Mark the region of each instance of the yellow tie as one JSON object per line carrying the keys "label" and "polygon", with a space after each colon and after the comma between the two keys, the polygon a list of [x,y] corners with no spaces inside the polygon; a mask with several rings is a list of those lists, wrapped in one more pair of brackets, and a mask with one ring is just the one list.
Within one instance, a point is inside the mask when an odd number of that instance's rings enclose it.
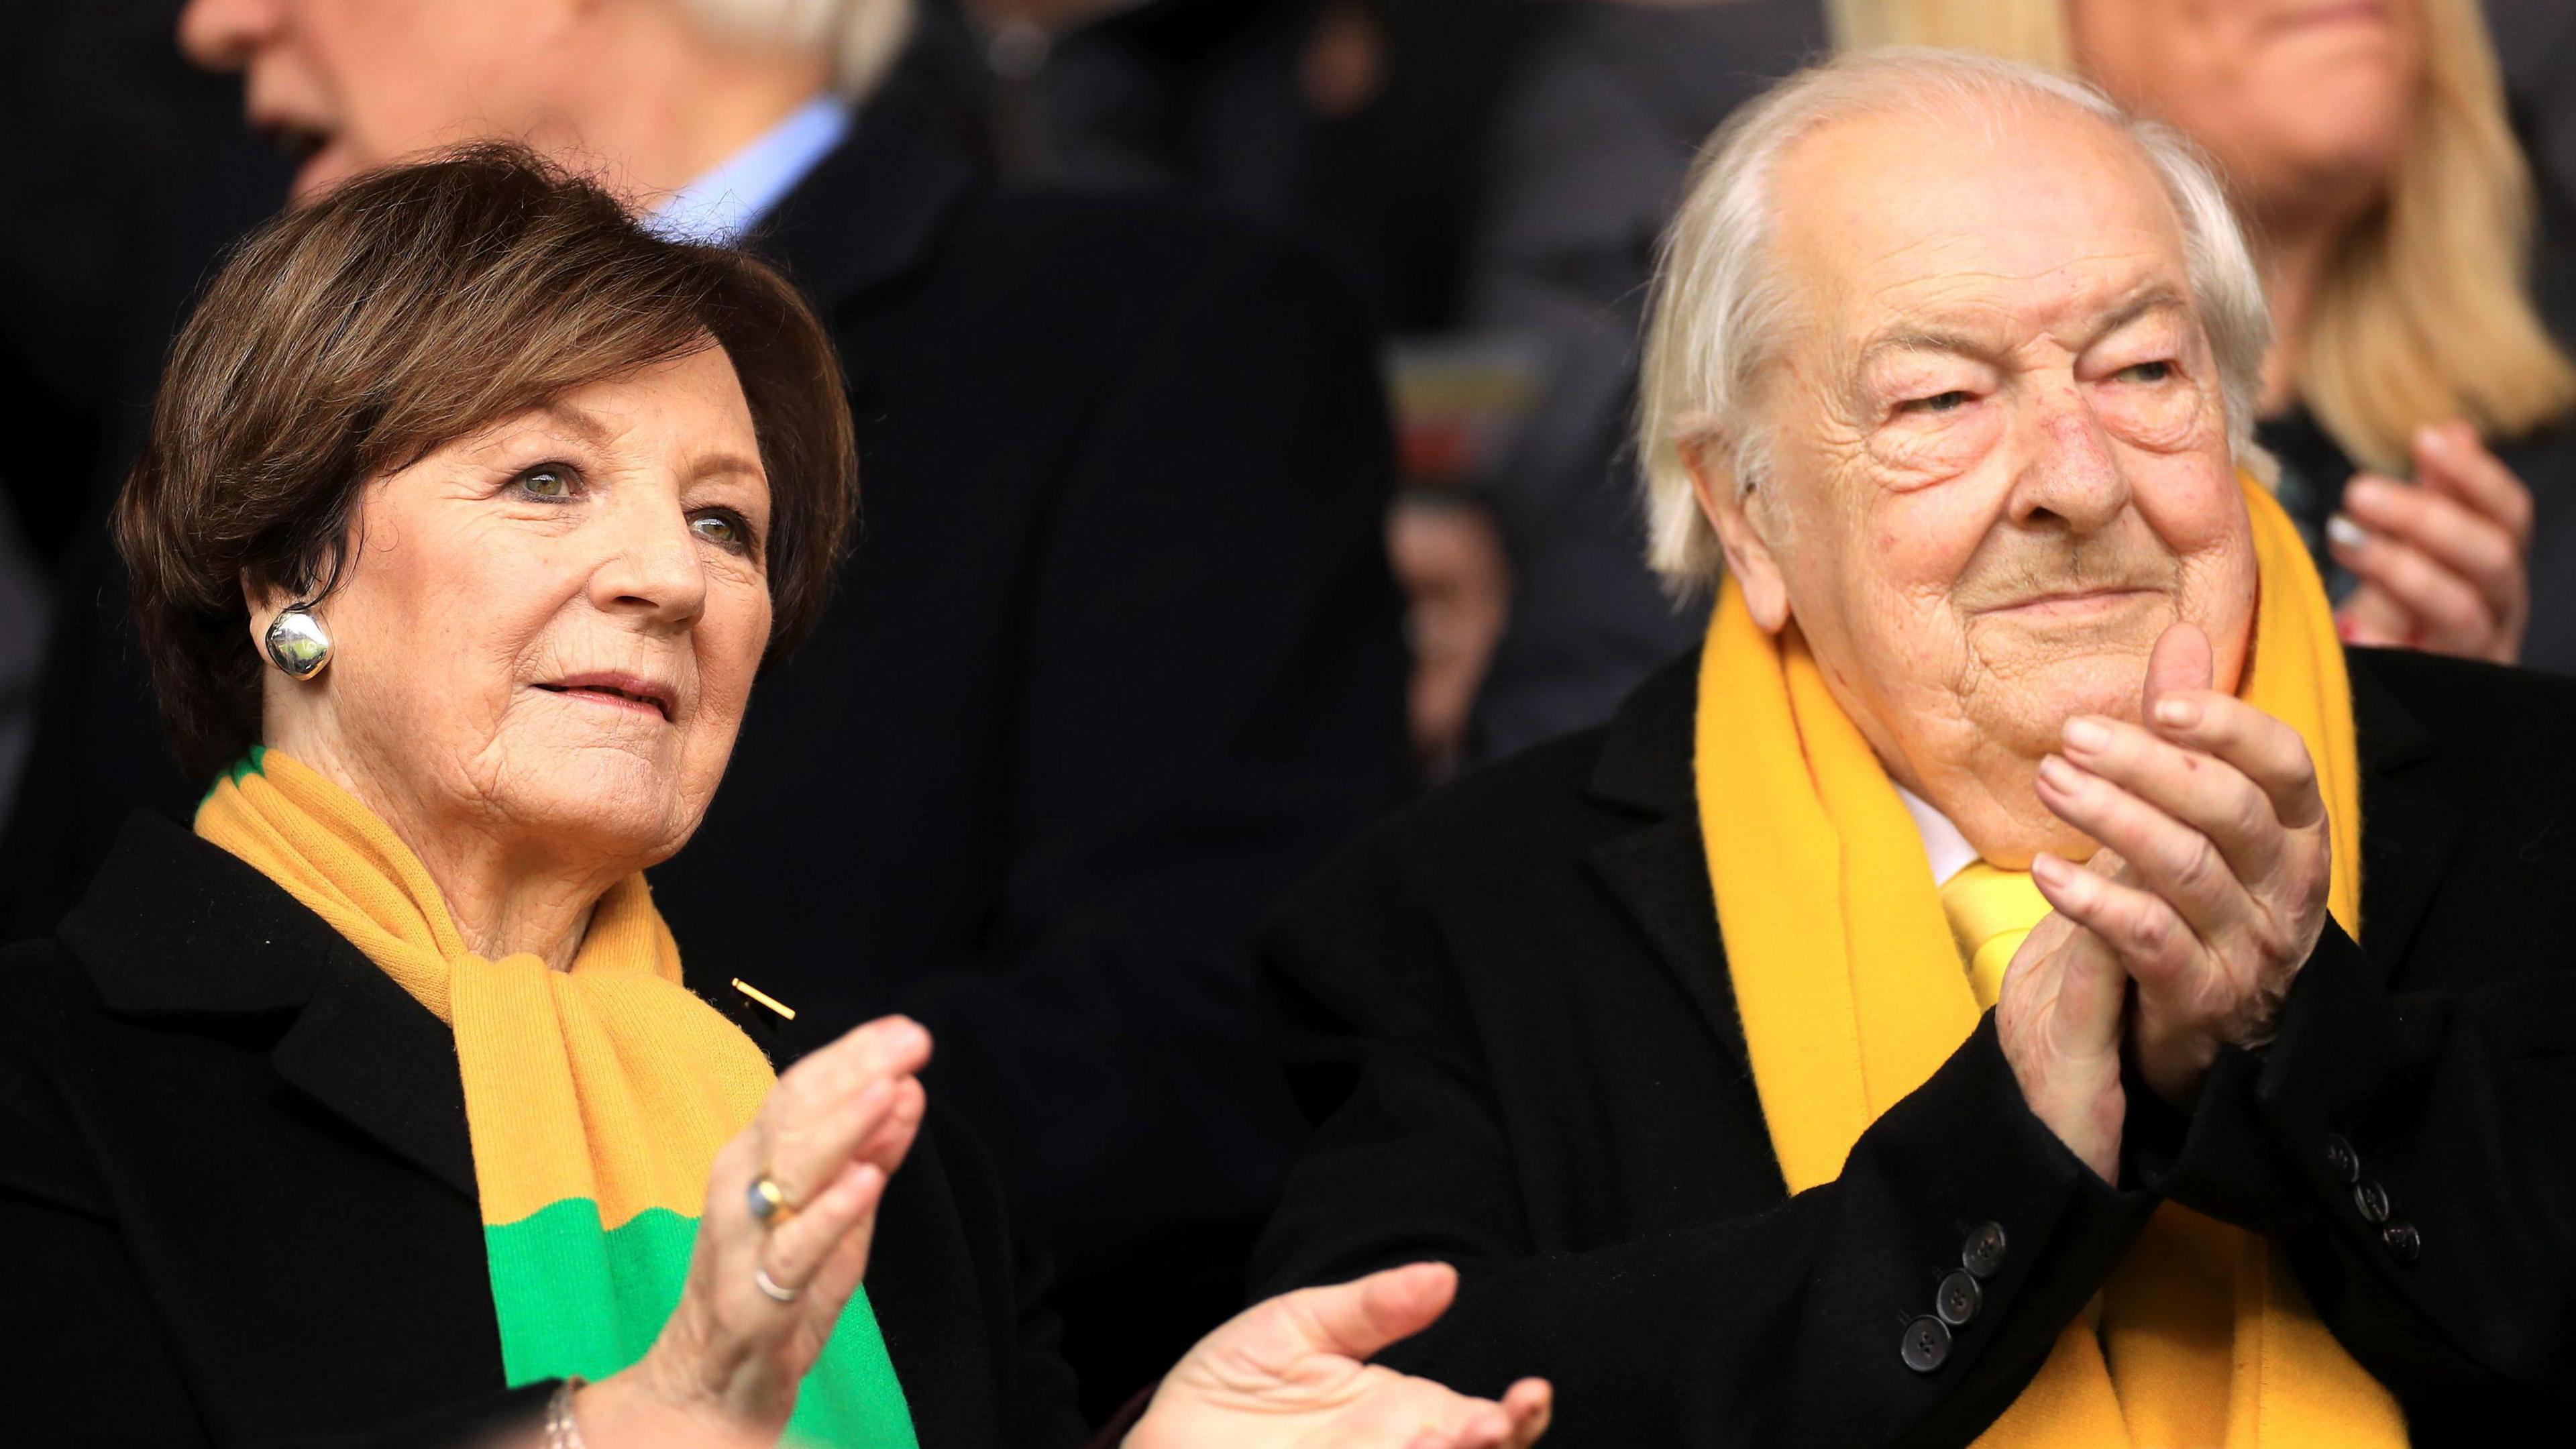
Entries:
{"label": "yellow tie", "polygon": [[2024,940],[2051,909],[2027,871],[2006,870],[1979,860],[1964,867],[1939,888],[1940,901],[1962,955],[1970,962],[1969,975],[1980,1009],[1994,1008],[2006,970]]}

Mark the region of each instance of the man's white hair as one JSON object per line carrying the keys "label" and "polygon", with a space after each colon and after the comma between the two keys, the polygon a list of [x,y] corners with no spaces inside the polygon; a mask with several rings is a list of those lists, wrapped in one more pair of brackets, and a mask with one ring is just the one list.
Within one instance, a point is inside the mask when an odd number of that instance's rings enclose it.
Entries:
{"label": "man's white hair", "polygon": [[915,20],[915,0],[682,0],[686,8],[712,33],[745,44],[827,56],[832,60],[835,90],[853,99],[866,97],[880,83],[908,40]]}
{"label": "man's white hair", "polygon": [[1777,162],[1795,142],[1832,122],[1894,112],[1953,118],[1963,111],[1991,116],[2069,107],[2115,126],[2139,146],[2160,177],[2180,220],[2193,303],[2220,369],[2232,446],[2240,461],[2265,468],[2250,431],[2270,325],[2259,277],[2216,177],[2190,142],[2165,126],[2130,117],[2093,87],[2024,65],[1961,52],[1893,47],[1846,56],[1804,70],[1737,111],[1709,140],[1660,247],[1641,368],[1636,433],[1649,534],[1648,562],[1677,599],[1714,585],[1724,562],[1716,533],[1698,508],[1683,450],[1705,445],[1724,449],[1738,491],[1753,488],[1764,471],[1766,439],[1755,415],[1760,370],[1776,355],[1790,300],[1768,250]]}

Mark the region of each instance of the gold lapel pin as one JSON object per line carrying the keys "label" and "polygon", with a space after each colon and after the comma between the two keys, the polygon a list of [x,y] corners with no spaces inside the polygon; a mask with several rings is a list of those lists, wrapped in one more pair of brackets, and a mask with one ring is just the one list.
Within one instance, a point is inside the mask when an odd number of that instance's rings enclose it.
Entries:
{"label": "gold lapel pin", "polygon": [[782,1019],[791,1021],[795,1019],[796,1013],[793,1009],[739,978],[734,978],[731,982],[734,988],[748,998],[778,1015]]}

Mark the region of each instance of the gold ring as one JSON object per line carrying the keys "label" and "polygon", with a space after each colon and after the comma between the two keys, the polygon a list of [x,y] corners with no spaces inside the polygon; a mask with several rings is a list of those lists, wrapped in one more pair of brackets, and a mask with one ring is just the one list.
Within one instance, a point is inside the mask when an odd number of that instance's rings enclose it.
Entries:
{"label": "gold ring", "polygon": [[747,1207],[753,1219],[764,1227],[774,1226],[792,1214],[793,1210],[780,1186],[765,1173],[754,1179],[747,1192]]}

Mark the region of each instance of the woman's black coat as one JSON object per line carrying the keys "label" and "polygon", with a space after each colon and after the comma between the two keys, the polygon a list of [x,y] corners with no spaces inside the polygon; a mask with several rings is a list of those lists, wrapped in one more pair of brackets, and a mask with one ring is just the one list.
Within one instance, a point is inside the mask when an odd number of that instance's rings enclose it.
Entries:
{"label": "woman's black coat", "polygon": [[[2161,1194],[2277,1238],[2331,1330],[2408,1406],[2417,1445],[2484,1443],[2486,1427],[2545,1410],[2563,1430],[2576,1388],[2576,682],[2417,655],[2352,652],[2364,823],[2362,944],[2332,927],[2299,978],[2267,1056],[2226,1053],[2187,1123],[2133,1104],[2117,1188],[2083,1167],[2026,1109],[1989,1022],[1861,1138],[1836,1182],[1787,1195],[1747,1063],[1700,840],[1692,772],[1695,660],[1665,669],[1607,726],[1522,755],[1429,799],[1354,846],[1275,917],[1265,947],[1296,1087],[1321,1126],[1255,1263],[1263,1291],[1331,1281],[1422,1256],[1457,1262],[1464,1287],[1449,1314],[1386,1361],[1482,1394],[1526,1373],[1553,1378],[1559,1406],[1548,1449],[1966,1444],[2011,1401],[2123,1252]],[[1994,1223],[1981,1303],[1936,1364],[1910,1366],[1908,1332]]]}
{"label": "woman's black coat", "polygon": [[[328,926],[245,863],[162,820],[138,814],[59,935],[0,954],[0,1443],[15,1445],[433,1444],[535,1419],[547,1388],[504,1390],[459,1074],[450,1032]],[[929,1125],[886,1193],[866,1287],[925,1449],[1059,1449],[1083,1438],[1050,1316],[1036,1305],[1036,1277],[1006,1224],[992,1173],[960,1136]]]}

